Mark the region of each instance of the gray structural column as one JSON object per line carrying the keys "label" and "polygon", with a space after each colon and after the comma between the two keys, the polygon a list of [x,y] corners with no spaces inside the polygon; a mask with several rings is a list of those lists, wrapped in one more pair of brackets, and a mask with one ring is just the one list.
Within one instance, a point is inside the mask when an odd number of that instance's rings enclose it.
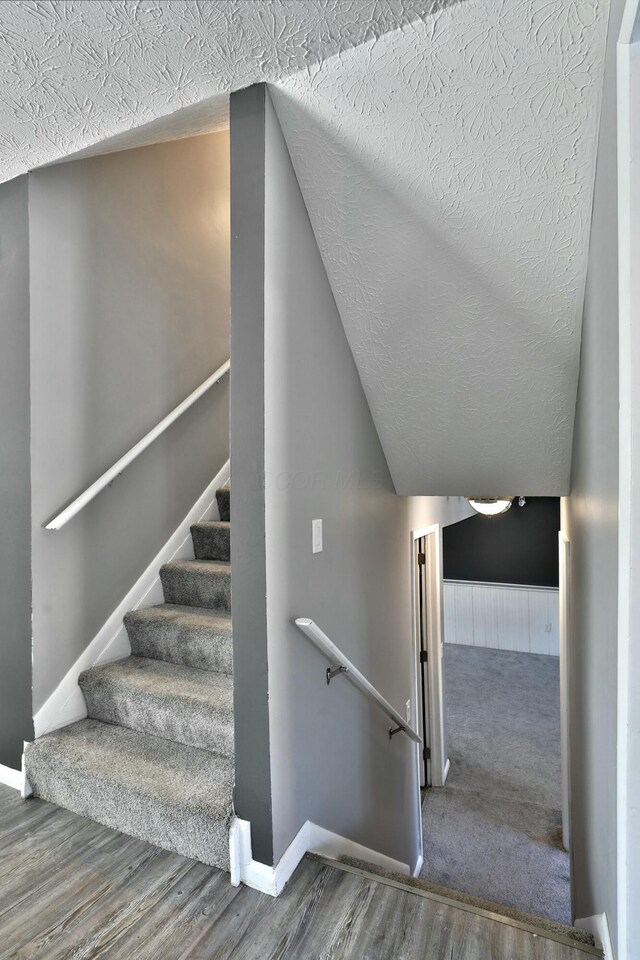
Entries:
{"label": "gray structural column", "polygon": [[21,762],[22,741],[32,739],[33,733],[31,714],[31,584],[30,561],[30,401],[29,348],[29,261],[28,176],[0,185],[0,541],[0,764],[19,770]]}
{"label": "gray structural column", "polygon": [[231,498],[234,666],[236,773],[235,805],[238,816],[252,823],[253,858],[271,865],[273,857],[268,691],[264,467],[264,236],[265,196],[265,85],[256,85],[231,95],[231,373],[230,404],[232,491]]}

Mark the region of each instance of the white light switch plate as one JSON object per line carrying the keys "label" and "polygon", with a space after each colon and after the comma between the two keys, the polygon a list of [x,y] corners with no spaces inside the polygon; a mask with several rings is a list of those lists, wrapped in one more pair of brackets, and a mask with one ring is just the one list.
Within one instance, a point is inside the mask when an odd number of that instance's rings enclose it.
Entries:
{"label": "white light switch plate", "polygon": [[323,546],[322,519],[314,519],[312,522],[312,553],[318,553],[323,551]]}

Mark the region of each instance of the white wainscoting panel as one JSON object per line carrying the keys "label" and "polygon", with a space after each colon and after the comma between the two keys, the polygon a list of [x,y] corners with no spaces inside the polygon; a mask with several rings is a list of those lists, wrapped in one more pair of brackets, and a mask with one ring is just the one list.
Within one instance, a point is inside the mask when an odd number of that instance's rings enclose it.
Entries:
{"label": "white wainscoting panel", "polygon": [[445,642],[559,656],[559,614],[557,589],[503,584],[455,581],[444,581],[444,632]]}

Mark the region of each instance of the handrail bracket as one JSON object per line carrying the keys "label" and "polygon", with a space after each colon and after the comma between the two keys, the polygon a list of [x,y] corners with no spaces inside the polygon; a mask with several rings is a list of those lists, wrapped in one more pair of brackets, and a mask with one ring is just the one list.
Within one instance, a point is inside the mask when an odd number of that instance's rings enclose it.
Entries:
{"label": "handrail bracket", "polygon": [[326,673],[326,680],[328,686],[332,679],[342,673],[348,673],[348,669],[345,665],[340,665],[333,669],[327,666]]}
{"label": "handrail bracket", "polygon": [[344,674],[352,684],[356,687],[387,716],[394,726],[389,728],[389,736],[391,740],[397,733],[404,732],[408,738],[418,744],[422,744],[422,738],[416,730],[405,719],[382,695],[359,670],[316,624],[312,619],[305,617],[295,618],[295,624],[315,645],[326,657],[330,665],[325,672],[326,681],[329,686],[332,679],[340,674]]}

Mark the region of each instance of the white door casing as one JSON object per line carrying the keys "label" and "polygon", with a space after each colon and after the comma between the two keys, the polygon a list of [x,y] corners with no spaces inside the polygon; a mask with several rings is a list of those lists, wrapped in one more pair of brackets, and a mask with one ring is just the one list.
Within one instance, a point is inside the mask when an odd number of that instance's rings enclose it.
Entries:
{"label": "white door casing", "polygon": [[435,524],[412,531],[411,543],[412,609],[414,644],[414,676],[413,683],[417,717],[420,705],[420,661],[420,632],[417,613],[416,587],[418,574],[416,541],[425,538],[427,655],[429,744],[431,751],[430,768],[431,786],[440,787],[445,785],[449,767],[444,716],[444,687],[443,666],[444,642],[442,615],[442,533],[440,524]]}

